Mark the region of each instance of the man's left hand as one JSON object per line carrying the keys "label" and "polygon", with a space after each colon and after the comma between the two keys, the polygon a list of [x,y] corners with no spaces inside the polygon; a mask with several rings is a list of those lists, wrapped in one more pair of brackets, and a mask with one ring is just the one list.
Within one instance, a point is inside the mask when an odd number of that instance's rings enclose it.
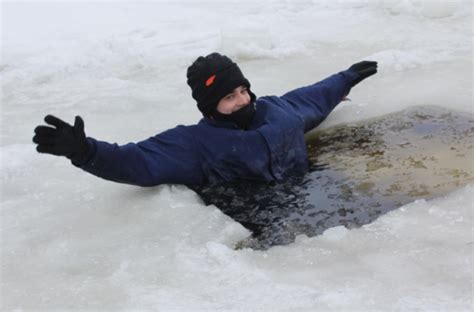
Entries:
{"label": "man's left hand", "polygon": [[360,82],[365,79],[377,73],[377,62],[373,61],[363,61],[352,65],[349,69],[350,70],[354,72],[358,75],[357,79],[353,81],[351,87],[353,87]]}

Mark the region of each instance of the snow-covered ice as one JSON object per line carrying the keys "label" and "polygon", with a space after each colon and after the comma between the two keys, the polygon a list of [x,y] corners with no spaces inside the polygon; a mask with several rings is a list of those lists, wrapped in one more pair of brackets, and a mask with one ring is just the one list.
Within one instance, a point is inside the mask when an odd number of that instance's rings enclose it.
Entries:
{"label": "snow-covered ice", "polygon": [[400,0],[374,1],[301,1],[275,1],[77,2],[2,2],[0,81],[1,85],[1,309],[6,311],[61,310],[269,310],[345,311],[414,310],[463,311],[472,310],[472,218],[474,195],[472,184],[439,199],[412,202],[359,229],[332,228],[317,237],[298,236],[295,243],[262,251],[232,248],[249,234],[247,230],[212,206],[204,206],[198,196],[183,186],[135,187],[110,183],[82,172],[63,159],[37,154],[31,141],[34,127],[50,112],[71,122],[76,114],[84,117],[87,135],[118,143],[141,140],[178,124],[192,124],[200,118],[185,79],[186,69],[196,57],[217,50],[235,59],[249,78],[256,95],[279,94],[296,87],[315,82],[364,58],[379,61],[379,73],[354,89],[350,94],[351,102],[343,102],[324,123],[322,127],[378,116],[416,105],[437,105],[473,115],[472,88],[472,1],[442,1]]}

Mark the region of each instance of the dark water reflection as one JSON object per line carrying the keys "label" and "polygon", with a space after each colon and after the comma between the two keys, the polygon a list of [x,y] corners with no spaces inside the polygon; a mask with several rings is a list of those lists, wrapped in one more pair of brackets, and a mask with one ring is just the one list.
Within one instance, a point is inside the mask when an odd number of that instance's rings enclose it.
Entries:
{"label": "dark water reflection", "polygon": [[253,236],[238,246],[265,250],[271,246],[292,243],[298,234],[317,235],[331,227],[342,225],[351,228],[370,223],[382,214],[418,199],[429,199],[444,195],[473,181],[474,167],[473,161],[474,131],[474,118],[470,114],[454,112],[435,107],[418,107],[366,121],[349,124],[311,133],[307,138],[310,171],[304,176],[295,176],[278,183],[241,182],[196,190],[207,204],[213,204],[253,232]]}

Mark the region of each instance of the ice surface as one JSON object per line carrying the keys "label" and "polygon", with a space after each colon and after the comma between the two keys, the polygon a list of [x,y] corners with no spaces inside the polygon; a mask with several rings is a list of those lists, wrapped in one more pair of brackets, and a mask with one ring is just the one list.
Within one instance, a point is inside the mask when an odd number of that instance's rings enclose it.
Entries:
{"label": "ice surface", "polygon": [[368,1],[324,1],[201,2],[197,1],[125,3],[121,2],[80,3],[2,2],[2,27],[0,73],[1,93],[1,310],[140,310],[295,310],[463,310],[472,309],[472,184],[439,199],[412,202],[359,229],[332,228],[320,236],[309,238],[300,235],[294,244],[264,251],[236,250],[232,247],[250,233],[212,206],[205,206],[193,192],[179,185],[144,189],[110,183],[80,172],[63,159],[37,154],[31,141],[32,130],[48,112],[72,121],[76,113],[84,117],[87,135],[118,143],[140,140],[180,123],[191,124],[200,118],[185,81],[186,68],[197,56],[217,50],[237,59],[257,95],[281,94],[290,89],[315,82],[362,59],[379,60],[380,73],[362,83],[350,93],[351,102],[343,102],[327,119],[321,128],[381,115],[413,106],[429,104],[472,113],[472,1],[418,1],[412,0]]}

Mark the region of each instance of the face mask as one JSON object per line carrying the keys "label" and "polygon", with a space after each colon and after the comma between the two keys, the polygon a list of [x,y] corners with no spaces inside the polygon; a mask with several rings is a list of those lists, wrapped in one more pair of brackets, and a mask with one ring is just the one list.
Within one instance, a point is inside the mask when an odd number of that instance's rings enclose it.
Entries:
{"label": "face mask", "polygon": [[254,102],[230,114],[223,114],[215,110],[212,116],[217,120],[234,122],[240,128],[246,130],[248,129],[252,121],[256,111]]}

